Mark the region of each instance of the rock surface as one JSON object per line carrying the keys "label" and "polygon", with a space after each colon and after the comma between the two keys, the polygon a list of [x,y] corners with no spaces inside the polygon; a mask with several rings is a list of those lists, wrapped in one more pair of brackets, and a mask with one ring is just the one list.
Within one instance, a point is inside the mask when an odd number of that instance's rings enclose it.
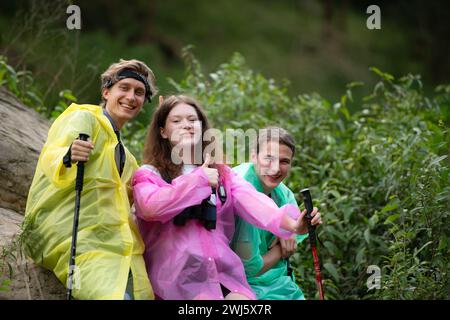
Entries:
{"label": "rock surface", "polygon": [[0,115],[2,122],[0,129],[0,299],[65,299],[65,288],[51,272],[36,265],[29,259],[24,256],[18,245],[18,239],[20,232],[20,226],[22,222],[29,188],[31,184],[40,151],[46,139],[50,123],[32,109],[25,106],[12,94],[0,86]]}
{"label": "rock surface", "polygon": [[50,123],[32,109],[21,104],[19,100],[12,94],[4,88],[0,86],[0,117],[2,121],[0,129],[0,207],[14,210],[20,213],[24,213],[28,191],[33,177],[36,164],[41,150],[46,139]]}

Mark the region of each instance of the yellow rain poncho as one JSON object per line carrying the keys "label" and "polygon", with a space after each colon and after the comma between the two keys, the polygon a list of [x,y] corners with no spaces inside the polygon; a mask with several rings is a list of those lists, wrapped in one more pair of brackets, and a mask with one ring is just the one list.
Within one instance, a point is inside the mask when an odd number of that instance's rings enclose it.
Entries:
{"label": "yellow rain poncho", "polygon": [[54,272],[60,281],[65,285],[67,280],[75,201],[75,182],[77,167],[65,168],[62,160],[72,142],[82,133],[88,134],[94,145],[88,161],[85,165],[84,182],[81,197],[76,258],[76,269],[72,294],[75,299],[123,299],[130,269],[133,275],[134,299],[154,299],[153,292],[148,279],[143,258],[144,246],[130,211],[130,205],[127,192],[127,185],[137,167],[137,162],[131,153],[125,148],[126,156],[125,166],[121,178],[117,169],[114,156],[118,140],[108,119],[103,113],[101,106],[72,104],[55,121],[49,130],[48,137],[39,158],[34,178],[28,196],[23,236],[25,251],[35,262]]}

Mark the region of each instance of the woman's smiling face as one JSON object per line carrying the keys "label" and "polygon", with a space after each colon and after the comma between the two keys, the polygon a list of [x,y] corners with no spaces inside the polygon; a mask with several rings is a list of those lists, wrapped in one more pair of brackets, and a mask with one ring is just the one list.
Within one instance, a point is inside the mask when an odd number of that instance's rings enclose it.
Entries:
{"label": "woman's smiling face", "polygon": [[187,146],[188,145],[195,145],[200,141],[202,132],[202,125],[195,108],[188,104],[184,103],[179,103],[170,111],[166,119],[164,128],[160,128],[162,137],[169,140],[172,146],[180,144]]}

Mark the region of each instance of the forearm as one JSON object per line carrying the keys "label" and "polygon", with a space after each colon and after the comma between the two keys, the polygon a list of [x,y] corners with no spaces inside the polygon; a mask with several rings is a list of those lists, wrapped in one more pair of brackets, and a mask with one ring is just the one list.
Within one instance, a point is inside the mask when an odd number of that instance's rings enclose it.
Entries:
{"label": "forearm", "polygon": [[62,188],[63,187],[70,183],[72,183],[75,178],[76,173],[76,169],[70,169],[65,167],[63,163],[63,158],[67,151],[67,147],[63,147],[52,145],[47,143],[44,147],[41,153],[39,164],[42,171],[47,178],[54,184]]}
{"label": "forearm", "polygon": [[281,248],[279,244],[277,244],[272,248],[265,254],[262,256],[263,260],[263,266],[256,276],[258,276],[263,274],[275,265],[281,258]]}
{"label": "forearm", "polygon": [[166,222],[178,214],[184,209],[193,205],[200,204],[202,200],[211,194],[211,188],[208,184],[208,180],[202,173],[202,171],[194,172],[179,177],[173,180],[170,185],[152,173],[139,168],[135,175],[133,183],[133,194],[138,216],[144,220]]}
{"label": "forearm", "polygon": [[307,229],[305,228],[299,228],[298,222],[287,215],[284,215],[280,223],[280,227],[290,232],[295,233],[302,235],[307,234]]}
{"label": "forearm", "polygon": [[300,213],[297,206],[291,204],[287,204],[279,208],[274,201],[265,195],[259,192],[250,184],[239,176],[232,176],[232,183],[233,205],[236,214],[249,223],[257,227],[268,231],[282,238],[287,238],[291,236],[294,231],[296,223],[295,219]]}

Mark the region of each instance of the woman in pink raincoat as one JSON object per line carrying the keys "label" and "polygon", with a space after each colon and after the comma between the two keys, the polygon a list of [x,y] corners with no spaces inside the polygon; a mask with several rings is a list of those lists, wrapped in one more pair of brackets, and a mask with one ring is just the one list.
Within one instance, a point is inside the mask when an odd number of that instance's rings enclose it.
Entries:
{"label": "woman in pink raincoat", "polygon": [[[211,164],[210,154],[205,155],[205,162],[201,166],[203,152],[211,147],[203,137],[206,131],[210,128],[205,114],[198,102],[188,96],[172,96],[164,100],[160,99],[160,105],[154,114],[146,139],[143,154],[143,166],[136,171],[132,182],[138,225],[146,246],[144,256],[148,274],[156,296],[165,300],[218,299],[257,299],[246,281],[245,273],[241,260],[229,247],[235,228],[235,214],[259,228],[267,230],[278,236],[286,239],[294,233],[306,234],[307,230],[297,206],[289,204],[279,208],[270,198],[259,192],[249,183],[232,172],[230,168],[221,164]],[[203,209],[215,204],[215,227],[207,224]]]}

